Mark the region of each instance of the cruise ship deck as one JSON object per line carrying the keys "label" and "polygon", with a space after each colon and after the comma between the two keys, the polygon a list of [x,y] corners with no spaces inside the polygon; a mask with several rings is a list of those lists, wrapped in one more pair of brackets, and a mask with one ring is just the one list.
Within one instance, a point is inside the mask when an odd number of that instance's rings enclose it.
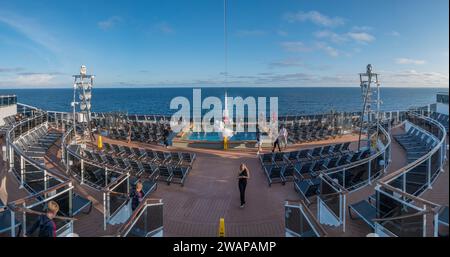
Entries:
{"label": "cruise ship deck", "polygon": [[[258,156],[254,147],[223,150],[184,146],[163,147],[158,139],[140,137],[141,129],[133,130],[131,142],[127,142],[124,126],[163,125],[164,121],[139,121],[137,117],[127,116],[126,122],[120,121],[107,134],[103,134],[108,114],[93,115],[96,137],[81,148],[80,137],[73,134],[70,113],[47,112],[22,105],[23,119],[10,121],[3,130],[2,145],[6,146],[2,154],[0,182],[0,198],[3,204],[0,233],[4,236],[20,236],[49,200],[56,199],[69,210],[61,213],[62,219],[57,230],[60,236],[76,235],[83,236],[123,236],[218,237],[220,219],[224,219],[226,237],[336,236],[361,237],[374,233],[384,236],[433,236],[448,235],[448,138],[445,125],[435,121],[444,118],[440,114],[411,111],[385,113],[386,122],[373,132],[377,135],[376,145],[368,148],[367,142],[358,148],[358,121],[350,118],[349,129],[340,128],[340,132],[328,137],[325,132],[317,132],[319,136],[303,140],[301,136],[291,138],[287,148],[280,153],[272,153],[268,146]],[[240,163],[245,163],[250,171],[245,208],[240,208],[237,176]],[[138,180],[144,182],[145,200],[134,213],[130,208],[129,194]],[[315,117],[280,118],[279,122],[289,128],[289,133],[296,134],[293,124],[300,119],[319,119]],[[382,208],[395,208],[387,217],[381,214]],[[102,148],[98,148],[97,141],[102,134]],[[429,167],[422,171],[423,163]]]}

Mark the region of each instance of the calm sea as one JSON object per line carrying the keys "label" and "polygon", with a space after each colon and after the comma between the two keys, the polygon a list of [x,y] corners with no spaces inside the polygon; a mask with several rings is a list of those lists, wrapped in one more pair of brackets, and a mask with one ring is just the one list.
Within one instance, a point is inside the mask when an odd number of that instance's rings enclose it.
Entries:
{"label": "calm sea", "polygon": [[[349,88],[324,88],[228,88],[228,96],[239,96],[244,98],[249,96],[258,97],[278,97],[280,115],[293,114],[309,114],[329,112],[330,110],[343,111],[360,111],[362,104],[361,92],[359,87]],[[169,108],[171,99],[178,96],[182,96],[192,99],[192,88],[98,88],[93,90],[92,109],[95,112],[119,111],[137,114],[170,114],[176,111]],[[70,103],[73,97],[73,91],[69,89],[0,89],[0,94],[16,94],[19,102],[38,107],[46,110],[61,111],[70,111]],[[403,110],[413,106],[421,106],[436,102],[436,92],[449,90],[444,88],[381,88],[382,110]],[[224,99],[225,88],[202,88],[202,98],[214,96]]]}

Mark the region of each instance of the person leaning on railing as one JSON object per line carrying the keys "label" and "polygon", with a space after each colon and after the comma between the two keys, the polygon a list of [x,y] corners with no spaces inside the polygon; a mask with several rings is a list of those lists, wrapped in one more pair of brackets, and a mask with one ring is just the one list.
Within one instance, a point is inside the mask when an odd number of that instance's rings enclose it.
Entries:
{"label": "person leaning on railing", "polygon": [[52,201],[49,201],[47,205],[47,210],[46,214],[44,214],[40,215],[35,223],[28,229],[26,235],[24,236],[29,236],[33,234],[38,228],[39,230],[38,237],[56,237],[56,224],[53,220],[56,216],[59,210],[59,206],[56,202]]}

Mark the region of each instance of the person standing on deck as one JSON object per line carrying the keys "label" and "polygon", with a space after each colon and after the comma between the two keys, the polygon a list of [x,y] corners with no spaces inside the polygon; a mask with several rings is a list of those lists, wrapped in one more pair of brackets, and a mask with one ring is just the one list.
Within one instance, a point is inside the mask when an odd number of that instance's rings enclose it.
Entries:
{"label": "person standing on deck", "polygon": [[257,144],[256,142],[258,148],[257,153],[258,156],[262,150],[261,131],[260,133],[259,125],[257,123],[256,128],[256,140]]}
{"label": "person standing on deck", "polygon": [[163,143],[166,148],[168,148],[169,144],[169,137],[170,133],[169,128],[165,127],[163,133]]}
{"label": "person standing on deck", "polygon": [[40,215],[36,221],[27,231],[25,235],[26,236],[31,236],[38,228],[39,230],[38,237],[56,237],[56,223],[52,220],[56,217],[59,210],[59,205],[54,201],[49,201],[47,205],[47,210],[46,214],[44,214]]}
{"label": "person standing on deck", "polygon": [[281,131],[280,131],[277,136],[274,132],[274,141],[273,143],[272,154],[275,150],[277,146],[280,153],[281,151],[280,143],[282,136]]}
{"label": "person standing on deck", "polygon": [[285,125],[282,125],[280,131],[280,136],[281,138],[280,139],[283,146],[284,144],[284,149],[288,148],[287,147],[287,143],[288,135],[287,129],[283,126]]}
{"label": "person standing on deck", "polygon": [[243,162],[240,166],[239,174],[238,175],[238,185],[240,193],[240,208],[244,208],[245,204],[245,192],[247,184],[247,182],[250,177],[250,173],[248,169],[244,163]]}
{"label": "person standing on deck", "polygon": [[131,130],[131,124],[128,124],[128,131],[127,140],[128,144],[131,143],[131,133],[132,135]]}
{"label": "person standing on deck", "polygon": [[132,201],[131,203],[132,211],[134,211],[144,199],[144,194],[142,190],[143,189],[143,185],[140,181],[136,183],[136,187],[135,191],[132,192],[130,198],[131,196]]}

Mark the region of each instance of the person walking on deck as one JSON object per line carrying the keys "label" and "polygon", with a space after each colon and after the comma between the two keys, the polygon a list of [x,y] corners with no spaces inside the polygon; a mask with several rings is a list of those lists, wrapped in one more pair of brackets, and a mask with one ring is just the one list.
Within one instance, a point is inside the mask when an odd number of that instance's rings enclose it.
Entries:
{"label": "person walking on deck", "polygon": [[246,202],[245,201],[245,192],[248,180],[250,177],[250,173],[248,169],[245,164],[241,163],[238,175],[238,185],[240,193],[240,208],[244,208]]}
{"label": "person walking on deck", "polygon": [[274,132],[275,135],[273,145],[272,152],[274,152],[277,146],[280,153],[281,151],[280,142],[282,137],[281,130],[278,134],[277,136]]}
{"label": "person walking on deck", "polygon": [[281,138],[280,139],[283,146],[284,144],[284,149],[288,148],[287,147],[288,138],[288,134],[287,130],[284,125],[282,125],[280,131],[280,136]]}
{"label": "person walking on deck", "polygon": [[40,215],[33,225],[28,229],[25,235],[26,236],[30,236],[34,234],[37,229],[39,229],[38,236],[39,237],[56,237],[56,223],[52,220],[56,217],[59,210],[59,205],[54,201],[49,201],[47,205],[47,209],[46,214],[44,214]]}

